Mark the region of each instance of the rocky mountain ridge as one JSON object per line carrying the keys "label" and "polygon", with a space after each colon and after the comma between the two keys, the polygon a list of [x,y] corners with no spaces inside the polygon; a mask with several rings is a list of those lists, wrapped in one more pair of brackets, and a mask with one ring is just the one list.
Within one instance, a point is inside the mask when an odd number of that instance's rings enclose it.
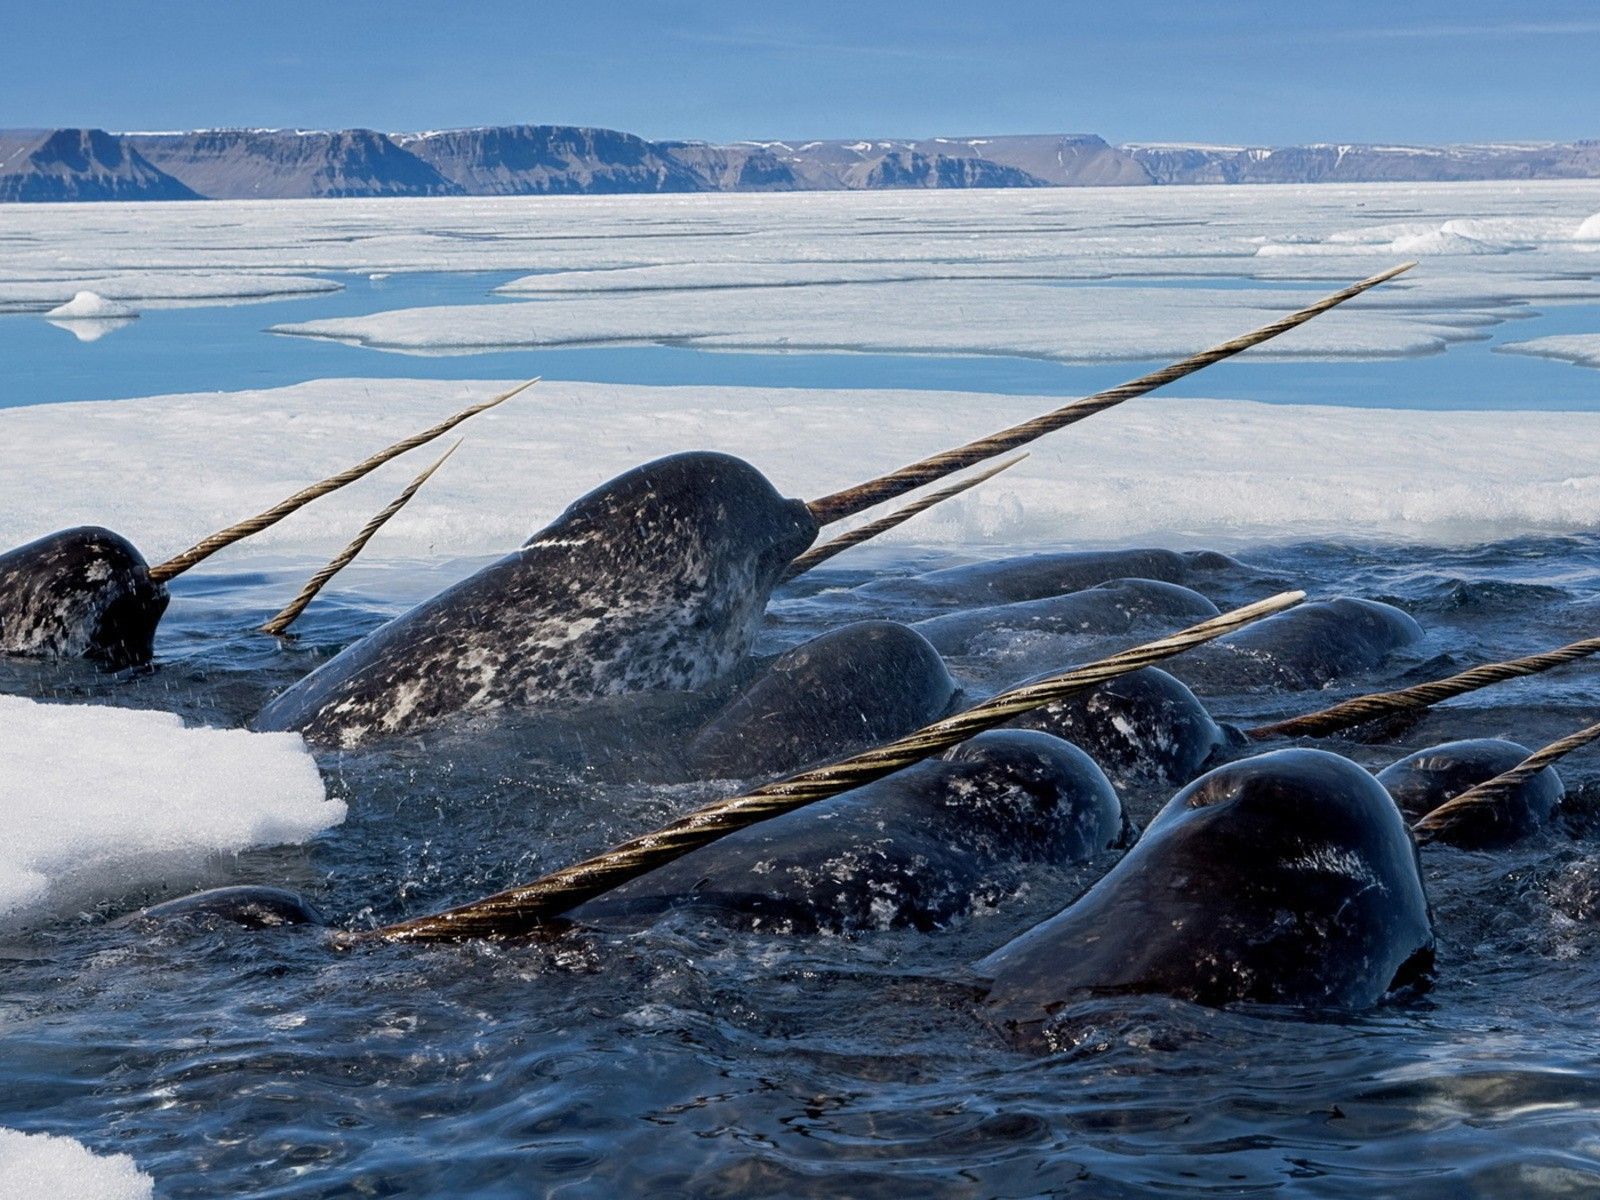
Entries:
{"label": "rocky mountain ridge", "polygon": [[738,142],[650,141],[625,132],[577,126],[519,125],[411,133],[237,129],[168,133],[111,133],[95,129],[0,131],[0,201],[284,198],[1037,187],[1600,178],[1600,142],[1409,146],[1321,144],[1275,147],[1140,143],[1115,146],[1092,134],[1008,135],[996,137]]}

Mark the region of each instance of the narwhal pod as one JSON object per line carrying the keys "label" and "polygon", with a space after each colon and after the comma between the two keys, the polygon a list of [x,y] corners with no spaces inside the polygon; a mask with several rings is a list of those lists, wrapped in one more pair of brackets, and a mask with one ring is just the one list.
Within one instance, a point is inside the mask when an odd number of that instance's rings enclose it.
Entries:
{"label": "narwhal pod", "polygon": [[[1417,820],[1469,789],[1512,769],[1531,755],[1528,748],[1503,739],[1483,738],[1455,741],[1421,750],[1392,764],[1377,775],[1406,817]],[[1536,831],[1549,821],[1564,796],[1565,788],[1555,769],[1547,766],[1491,805],[1469,811],[1436,834],[1434,839],[1467,848],[1482,849],[1505,846]]]}
{"label": "narwhal pod", "polygon": [[1197,650],[1174,669],[1182,678],[1219,690],[1266,687],[1298,689],[1317,687],[1382,664],[1396,651],[1419,641],[1424,634],[1415,620],[1402,610],[1380,601],[1342,597],[1308,603],[1268,618]]}
{"label": "narwhal pod", "polygon": [[84,526],[57,532],[0,555],[0,653],[32,657],[82,657],[115,669],[144,663],[152,657],[155,630],[170,600],[165,585],[152,579],[145,559],[131,543],[108,529]]}
{"label": "narwhal pod", "polygon": [[692,742],[686,759],[696,775],[738,777],[789,770],[899,738],[948,714],[959,690],[936,649],[917,631],[893,621],[869,620],[834,629],[780,655],[769,668],[704,727]]}
{"label": "narwhal pod", "polygon": [[1010,722],[1011,727],[1047,731],[1085,749],[1119,787],[1179,786],[1193,780],[1220,750],[1245,744],[1238,731],[1216,722],[1190,688],[1165,671],[1151,666],[1104,683],[1072,696],[1043,706]]}
{"label": "narwhal pod", "polygon": [[350,746],[370,736],[412,731],[454,713],[583,701],[633,692],[697,690],[715,681],[748,654],[771,591],[786,565],[814,540],[819,527],[803,501],[782,498],[753,466],[725,454],[693,451],[664,458],[627,472],[584,496],[520,548],[360,639],[269,703],[255,722],[261,730],[298,730],[315,741]]}
{"label": "narwhal pod", "polygon": [[1221,766],[1179,792],[1155,818],[1132,850],[1071,906],[982,959],[973,969],[989,984],[987,1003],[996,1016],[1026,1032],[1073,999],[1120,994],[1165,994],[1213,1006],[1246,1001],[1319,1009],[1363,1009],[1400,990],[1425,986],[1433,966],[1434,932],[1414,842],[1396,805],[1374,777],[1346,759],[1320,750],[1284,750]]}
{"label": "narwhal pod", "polygon": [[684,907],[707,911],[739,927],[775,932],[852,931],[892,928],[931,929],[1009,894],[1024,863],[1069,864],[1085,861],[1119,842],[1124,828],[1120,801],[1091,758],[1062,740],[1030,731],[990,731],[952,748],[943,759],[922,763],[858,789],[746,828],[685,856],[574,910],[571,918],[587,925],[625,922]]}
{"label": "narwhal pod", "polygon": [[1115,580],[1135,578],[1180,584],[1207,573],[1240,566],[1229,557],[1209,551],[1180,553],[1164,549],[1131,549],[1045,553],[961,565],[912,576],[871,581],[855,590],[867,597],[942,607],[1007,604],[1076,592]]}
{"label": "narwhal pod", "polygon": [[915,622],[914,626],[943,654],[964,655],[1000,637],[1015,635],[1109,634],[1124,633],[1138,625],[1158,620],[1187,625],[1219,614],[1217,606],[1201,594],[1181,585],[1149,579],[1120,579],[1061,595],[962,610]]}

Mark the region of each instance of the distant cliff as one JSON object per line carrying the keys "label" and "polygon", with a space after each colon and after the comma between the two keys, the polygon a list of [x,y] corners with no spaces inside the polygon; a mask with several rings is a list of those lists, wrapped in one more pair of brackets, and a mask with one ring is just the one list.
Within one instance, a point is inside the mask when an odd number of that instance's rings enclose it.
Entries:
{"label": "distant cliff", "polygon": [[1325,182],[1430,182],[1484,180],[1600,178],[1600,140],[1573,143],[1460,145],[1436,147],[1324,144],[1287,147],[1201,147],[1181,145],[1136,145],[1124,147],[1158,184],[1320,183]]}
{"label": "distant cliff", "polygon": [[188,133],[121,135],[124,142],[162,170],[181,180],[202,196],[216,199],[429,196],[462,194],[462,189],[384,134],[368,130],[317,132],[258,130],[219,130]]}
{"label": "distant cliff", "polygon": [[574,193],[685,192],[709,190],[708,179],[655,144],[627,133],[601,129],[560,126],[512,126],[394,135],[396,144],[429,165],[459,190],[471,195],[502,195]]}
{"label": "distant cliff", "polygon": [[178,200],[199,198],[194,190],[154,166],[120,138],[98,130],[62,129],[49,131],[0,132],[0,202],[30,202],[125,200]]}
{"label": "distant cliff", "polygon": [[1011,135],[979,138],[714,143],[646,140],[631,134],[585,126],[522,125],[428,132],[244,130],[118,134],[82,129],[0,131],[0,201],[282,198],[1108,186],[1600,178],[1600,141],[1442,146],[1325,145],[1253,147],[1148,144],[1112,145],[1092,134]]}

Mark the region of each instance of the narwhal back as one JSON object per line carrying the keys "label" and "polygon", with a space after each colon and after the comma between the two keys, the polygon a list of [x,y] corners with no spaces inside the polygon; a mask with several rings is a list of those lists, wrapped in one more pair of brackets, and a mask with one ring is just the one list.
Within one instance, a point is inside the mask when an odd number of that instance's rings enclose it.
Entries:
{"label": "narwhal back", "polygon": [[501,707],[580,702],[625,693],[698,689],[722,677],[748,652],[771,590],[784,567],[815,538],[816,526],[803,502],[783,499],[752,466],[725,454],[685,453],[644,465],[587,494],[521,548],[402,615],[350,647],[271,702],[257,719],[259,729],[297,729],[318,740],[353,745],[371,736],[411,731],[454,713]]}

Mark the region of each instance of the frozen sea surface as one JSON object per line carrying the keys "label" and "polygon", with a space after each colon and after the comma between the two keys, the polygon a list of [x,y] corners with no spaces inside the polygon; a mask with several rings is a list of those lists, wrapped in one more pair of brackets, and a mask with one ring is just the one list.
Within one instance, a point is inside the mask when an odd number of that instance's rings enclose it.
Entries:
{"label": "frozen sea surface", "polygon": [[[850,589],[870,578],[1005,553],[1089,545],[1218,546],[1255,568],[1217,586],[1224,606],[1288,586],[1384,599],[1413,613],[1427,637],[1391,662],[1312,695],[1209,692],[1218,717],[1255,721],[1593,635],[1600,616],[1600,415],[1587,341],[1600,333],[1599,187],[1586,183],[884,195],[50,206],[8,212],[0,304],[50,307],[20,284],[99,292],[141,312],[90,343],[29,312],[1,316],[0,547],[81,521],[112,525],[156,559],[511,381],[543,372],[550,380],[463,428],[468,443],[281,643],[254,629],[422,465],[401,461],[177,580],[152,670],[113,675],[76,665],[0,661],[7,764],[0,873],[34,845],[88,860],[0,923],[0,1191],[19,1162],[33,1193],[178,1197],[765,1195],[1585,1195],[1600,1190],[1600,932],[1600,763],[1592,753],[1564,764],[1569,804],[1555,827],[1507,853],[1429,850],[1425,871],[1441,934],[1440,984],[1426,1002],[1338,1020],[1147,999],[1084,1002],[1062,1015],[1064,1049],[1048,1058],[1018,1052],[978,1018],[963,966],[1064,904],[1110,865],[1032,872],[1001,903],[939,931],[810,938],[734,933],[689,917],[547,945],[332,953],[317,932],[128,924],[133,910],[199,886],[254,881],[299,889],[338,925],[360,928],[526,880],[742,783],[618,784],[510,726],[480,726],[311,761],[298,746],[237,732],[267,697],[394,613],[517,544],[587,488],[653,455],[699,446],[739,452],[790,495],[813,496],[1139,372],[1147,354],[1185,351],[1407,256],[1425,256],[1406,284],[1325,319],[1305,357],[1232,364],[1048,438],[1023,466],[785,589],[770,608],[763,652],[886,608]],[[326,320],[419,331],[440,310],[432,349],[487,313],[543,308],[567,331],[654,340],[656,321],[738,318],[737,349],[637,344],[404,355],[266,328]],[[1596,670],[1578,666],[1453,702],[1389,742],[1339,746],[1368,767],[1452,737],[1499,735],[1539,746],[1596,718]],[[1137,639],[1026,636],[950,662],[970,694]],[[775,314],[799,312],[818,337],[809,353],[769,353]],[[240,280],[261,275],[313,281],[319,293],[266,299]],[[1019,354],[1099,345],[1130,358],[1069,364]],[[594,745],[652,735],[609,710]],[[828,302],[856,290],[848,355]],[[1083,319],[1058,338],[1021,298]],[[1167,796],[1133,787],[1124,799],[1143,822]],[[964,311],[986,335],[949,356]],[[216,276],[216,304],[171,280]],[[78,718],[74,760],[49,749]]]}
{"label": "frozen sea surface", "polygon": [[[518,375],[613,383],[885,388],[1080,395],[1126,378],[1129,364],[1184,353],[1406,257],[1423,260],[1419,271],[1247,357],[1222,393],[1235,398],[1377,407],[1594,409],[1592,384],[1561,361],[1510,362],[1491,351],[1527,339],[1591,335],[1600,325],[1600,186],[1578,183],[1017,191],[971,193],[571,198],[40,206],[8,215],[0,311],[0,352],[14,368],[0,387],[0,406],[278,385],[332,376],[467,378]],[[48,323],[37,314],[85,289],[134,305],[146,318],[133,324]],[[1178,385],[1176,395],[1219,395],[1210,377]]]}

